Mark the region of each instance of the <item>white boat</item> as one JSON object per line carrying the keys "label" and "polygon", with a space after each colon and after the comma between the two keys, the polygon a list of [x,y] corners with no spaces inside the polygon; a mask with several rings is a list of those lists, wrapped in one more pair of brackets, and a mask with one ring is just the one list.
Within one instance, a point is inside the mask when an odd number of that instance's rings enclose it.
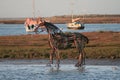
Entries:
{"label": "white boat", "polygon": [[84,24],[80,23],[79,18],[75,18],[77,19],[72,19],[72,22],[71,23],[67,23],[67,28],[70,29],[84,29]]}
{"label": "white boat", "polygon": [[[38,32],[37,28],[38,29],[36,25],[38,24],[34,22],[36,22],[35,17],[35,0],[32,0],[33,5],[32,3],[33,11],[33,18],[27,18],[24,25],[25,27],[26,32],[33,32],[37,33]],[[31,24],[32,23],[34,24]]]}
{"label": "white boat", "polygon": [[32,25],[31,26],[27,26],[25,25],[26,32],[37,32],[36,26]]}
{"label": "white boat", "polygon": [[[80,21],[80,18],[73,18],[73,9],[70,10],[72,10],[71,13],[72,18],[70,23],[67,23],[67,28],[70,29],[84,29],[84,23],[83,25]],[[73,6],[74,3],[70,4]]]}

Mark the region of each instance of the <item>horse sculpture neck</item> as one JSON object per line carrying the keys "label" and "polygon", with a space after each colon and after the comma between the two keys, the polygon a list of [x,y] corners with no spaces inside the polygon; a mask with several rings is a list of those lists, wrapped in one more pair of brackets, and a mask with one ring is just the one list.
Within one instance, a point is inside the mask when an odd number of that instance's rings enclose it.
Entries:
{"label": "horse sculpture neck", "polygon": [[63,33],[59,28],[51,23],[47,22],[44,22],[44,26],[46,27],[48,33],[56,34],[57,33]]}

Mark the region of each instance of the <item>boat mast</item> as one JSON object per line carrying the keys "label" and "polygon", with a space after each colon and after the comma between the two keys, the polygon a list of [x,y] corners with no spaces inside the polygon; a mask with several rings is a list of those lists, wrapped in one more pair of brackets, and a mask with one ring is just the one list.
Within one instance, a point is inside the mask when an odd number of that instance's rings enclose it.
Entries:
{"label": "boat mast", "polygon": [[35,18],[35,0],[32,0],[33,5],[32,3],[33,11],[33,18]]}
{"label": "boat mast", "polygon": [[73,16],[73,8],[74,2],[72,0],[71,5],[71,19],[72,17],[71,21],[71,23],[74,17]]}

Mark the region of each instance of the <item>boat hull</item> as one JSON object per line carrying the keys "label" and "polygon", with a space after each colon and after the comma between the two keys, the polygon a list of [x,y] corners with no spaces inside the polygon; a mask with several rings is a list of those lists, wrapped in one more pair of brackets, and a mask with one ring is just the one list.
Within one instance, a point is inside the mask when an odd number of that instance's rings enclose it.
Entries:
{"label": "boat hull", "polygon": [[31,28],[31,26],[27,27],[29,26],[25,26],[26,32],[35,32],[35,27]]}
{"label": "boat hull", "polygon": [[80,23],[75,24],[77,23],[68,23],[67,26],[68,29],[84,29],[84,25]]}
{"label": "boat hull", "polygon": [[76,27],[70,26],[66,28],[71,29],[84,29],[84,26],[80,27],[82,26],[78,27]]}

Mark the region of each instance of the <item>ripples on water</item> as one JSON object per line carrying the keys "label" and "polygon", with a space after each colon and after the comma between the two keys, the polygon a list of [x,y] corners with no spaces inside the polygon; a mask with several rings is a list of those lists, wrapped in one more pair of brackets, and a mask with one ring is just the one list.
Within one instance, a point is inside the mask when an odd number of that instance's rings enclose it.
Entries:
{"label": "ripples on water", "polygon": [[84,68],[78,69],[77,68],[72,65],[74,64],[61,64],[60,70],[52,69],[50,67],[46,67],[46,65],[42,64],[30,64],[26,65],[22,64],[18,65],[17,63],[17,65],[13,64],[3,64],[1,65],[0,66],[0,80],[120,80],[120,66],[102,66],[90,65],[86,65]]}
{"label": "ripples on water", "polygon": [[[101,31],[112,31],[119,32],[120,30],[120,24],[85,24],[85,29],[83,30],[75,30],[67,29],[67,26],[64,24],[54,24],[56,25],[61,29],[62,29],[63,32],[86,32]],[[16,35],[27,34],[25,31],[24,25],[22,24],[0,24],[0,36],[12,35]],[[46,34],[46,32],[42,32],[44,33],[40,33],[42,34]]]}

